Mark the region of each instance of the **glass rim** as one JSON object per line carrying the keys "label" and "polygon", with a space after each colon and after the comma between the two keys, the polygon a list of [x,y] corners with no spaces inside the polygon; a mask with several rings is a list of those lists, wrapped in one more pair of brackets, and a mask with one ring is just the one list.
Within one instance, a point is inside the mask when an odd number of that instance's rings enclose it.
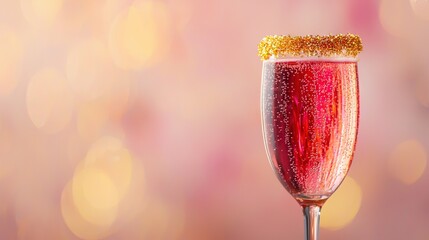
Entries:
{"label": "glass rim", "polygon": [[258,46],[258,54],[262,61],[267,60],[273,57],[290,57],[294,58],[307,57],[319,57],[323,58],[336,57],[351,57],[356,58],[363,48],[361,38],[357,35],[348,33],[350,34],[326,35],[311,35],[301,36],[279,35],[270,35],[263,38]]}
{"label": "glass rim", "polygon": [[302,57],[289,57],[291,56],[283,57],[279,57],[271,56],[270,58],[262,61],[263,62],[314,62],[350,62],[355,63],[359,62],[359,58],[357,57],[337,56],[333,56],[313,57],[306,56]]}

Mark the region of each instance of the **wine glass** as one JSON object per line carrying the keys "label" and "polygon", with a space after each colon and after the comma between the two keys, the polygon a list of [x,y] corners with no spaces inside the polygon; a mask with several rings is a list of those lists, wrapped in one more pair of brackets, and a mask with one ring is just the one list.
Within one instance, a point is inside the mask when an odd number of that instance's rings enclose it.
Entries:
{"label": "wine glass", "polygon": [[259,53],[263,62],[261,105],[264,141],[267,154],[271,165],[278,178],[285,188],[297,201],[303,209],[305,224],[305,240],[316,240],[318,236],[320,210],[324,203],[339,186],[344,179],[350,167],[356,143],[359,115],[359,96],[357,66],[357,55],[362,49],[361,39],[357,36],[352,34],[345,35],[307,36],[269,36],[264,38],[259,45]]}

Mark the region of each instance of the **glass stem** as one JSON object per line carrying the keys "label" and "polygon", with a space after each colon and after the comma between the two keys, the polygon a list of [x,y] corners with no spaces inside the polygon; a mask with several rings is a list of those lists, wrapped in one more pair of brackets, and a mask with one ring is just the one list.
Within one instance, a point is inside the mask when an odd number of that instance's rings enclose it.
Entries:
{"label": "glass stem", "polygon": [[320,213],[321,207],[316,205],[309,205],[303,207],[304,218],[305,230],[305,240],[317,240],[318,238],[319,227]]}

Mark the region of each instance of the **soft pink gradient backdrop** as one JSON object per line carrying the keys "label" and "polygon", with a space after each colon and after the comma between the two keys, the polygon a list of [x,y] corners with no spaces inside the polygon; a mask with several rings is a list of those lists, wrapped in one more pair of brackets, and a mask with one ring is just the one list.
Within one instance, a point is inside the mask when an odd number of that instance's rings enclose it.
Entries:
{"label": "soft pink gradient backdrop", "polygon": [[321,239],[378,240],[429,239],[429,189],[429,173],[426,168],[429,134],[429,0],[337,0],[317,1],[267,0],[263,1],[223,0],[214,1],[102,0],[29,0],[0,2],[0,239],[87,239],[216,240],[303,239],[303,222],[300,208],[278,182],[270,168],[263,148],[259,104],[261,62],[256,55],[258,41],[268,34],[305,34],[354,33],[362,36],[364,51],[359,56],[359,70],[361,101],[360,129],[356,154],[348,180],[332,198],[333,205],[322,210]]}

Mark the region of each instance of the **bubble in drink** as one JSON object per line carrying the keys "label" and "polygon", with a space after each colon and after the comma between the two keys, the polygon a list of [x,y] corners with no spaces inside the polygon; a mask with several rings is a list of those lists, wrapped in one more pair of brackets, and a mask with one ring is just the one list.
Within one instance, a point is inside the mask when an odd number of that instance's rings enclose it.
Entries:
{"label": "bubble in drink", "polygon": [[263,71],[262,102],[263,125],[265,146],[273,169],[284,186],[301,204],[316,203],[322,204],[336,189],[345,177],[351,164],[355,146],[359,114],[359,102],[357,80],[357,62],[330,58],[313,60],[309,59],[291,60],[284,59],[264,61]]}

